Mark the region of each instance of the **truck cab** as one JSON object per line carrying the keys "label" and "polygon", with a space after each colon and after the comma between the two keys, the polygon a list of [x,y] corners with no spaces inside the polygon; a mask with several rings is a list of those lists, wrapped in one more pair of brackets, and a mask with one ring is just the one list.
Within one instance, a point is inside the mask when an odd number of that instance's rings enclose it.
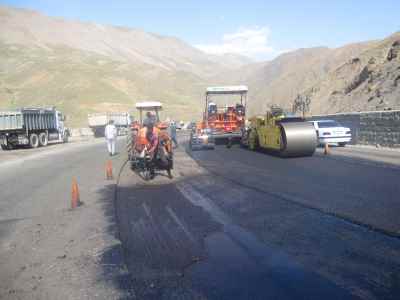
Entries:
{"label": "truck cab", "polygon": [[61,142],[67,142],[69,137],[69,130],[65,127],[66,116],[61,113],[63,112],[57,111],[56,112],[56,121],[58,132],[58,140]]}

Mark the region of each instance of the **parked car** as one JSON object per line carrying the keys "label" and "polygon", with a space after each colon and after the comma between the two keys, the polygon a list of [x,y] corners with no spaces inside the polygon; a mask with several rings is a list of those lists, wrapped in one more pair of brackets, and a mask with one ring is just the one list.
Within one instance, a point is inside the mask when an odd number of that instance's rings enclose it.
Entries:
{"label": "parked car", "polygon": [[320,145],[331,144],[336,144],[339,146],[343,147],[351,141],[351,132],[350,128],[344,127],[337,122],[333,120],[314,120],[310,121],[314,126],[316,130]]}

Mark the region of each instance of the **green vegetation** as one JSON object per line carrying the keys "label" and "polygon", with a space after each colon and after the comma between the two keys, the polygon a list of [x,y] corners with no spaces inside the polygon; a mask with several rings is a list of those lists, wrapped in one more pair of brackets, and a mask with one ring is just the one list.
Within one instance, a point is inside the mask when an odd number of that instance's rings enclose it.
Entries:
{"label": "green vegetation", "polygon": [[48,49],[15,45],[0,44],[0,108],[4,109],[28,106],[55,106],[65,112],[70,126],[85,126],[87,122],[87,114],[92,112],[113,111],[133,111],[135,102],[149,99],[158,100],[164,103],[165,109],[163,115],[173,118],[190,120],[199,118],[202,107],[201,99],[206,84],[199,78],[191,73],[167,70],[146,64],[137,65],[130,63],[117,61],[101,55],[63,47]]}

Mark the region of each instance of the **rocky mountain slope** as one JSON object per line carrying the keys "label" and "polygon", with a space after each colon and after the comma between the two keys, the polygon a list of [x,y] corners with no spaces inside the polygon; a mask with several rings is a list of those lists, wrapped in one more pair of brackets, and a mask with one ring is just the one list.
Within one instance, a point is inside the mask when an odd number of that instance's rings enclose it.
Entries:
{"label": "rocky mountain slope", "polygon": [[302,97],[308,97],[311,101],[311,113],[326,113],[356,111],[363,111],[393,109],[400,109],[400,33],[396,33],[382,41],[375,43],[362,52],[349,58],[342,64],[330,72],[322,79],[302,93]]}
{"label": "rocky mountain slope", "polygon": [[328,76],[331,72],[351,58],[356,56],[375,44],[375,42],[367,42],[363,43],[351,44],[340,48],[332,49],[321,47],[317,48],[301,49],[288,53],[284,54],[269,62],[253,64],[242,67],[239,72],[231,73],[230,81],[237,83],[244,82],[248,84],[250,92],[249,95],[249,107],[251,113],[257,113],[261,111],[265,111],[271,105],[276,104],[282,106],[286,109],[291,109],[293,101],[297,95],[310,88]]}

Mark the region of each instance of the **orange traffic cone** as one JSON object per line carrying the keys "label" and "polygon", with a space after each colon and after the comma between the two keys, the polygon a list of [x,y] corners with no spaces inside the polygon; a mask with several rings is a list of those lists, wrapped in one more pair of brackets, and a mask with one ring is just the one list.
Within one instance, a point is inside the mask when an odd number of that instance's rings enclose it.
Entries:
{"label": "orange traffic cone", "polygon": [[324,150],[324,154],[326,155],[330,154],[328,153],[330,152],[328,143],[325,143]]}
{"label": "orange traffic cone", "polygon": [[112,180],[113,178],[112,164],[111,160],[108,160],[106,166],[106,179],[108,180]]}
{"label": "orange traffic cone", "polygon": [[81,205],[80,197],[79,192],[79,190],[77,182],[75,178],[73,178],[72,185],[71,203],[71,209],[73,209]]}

